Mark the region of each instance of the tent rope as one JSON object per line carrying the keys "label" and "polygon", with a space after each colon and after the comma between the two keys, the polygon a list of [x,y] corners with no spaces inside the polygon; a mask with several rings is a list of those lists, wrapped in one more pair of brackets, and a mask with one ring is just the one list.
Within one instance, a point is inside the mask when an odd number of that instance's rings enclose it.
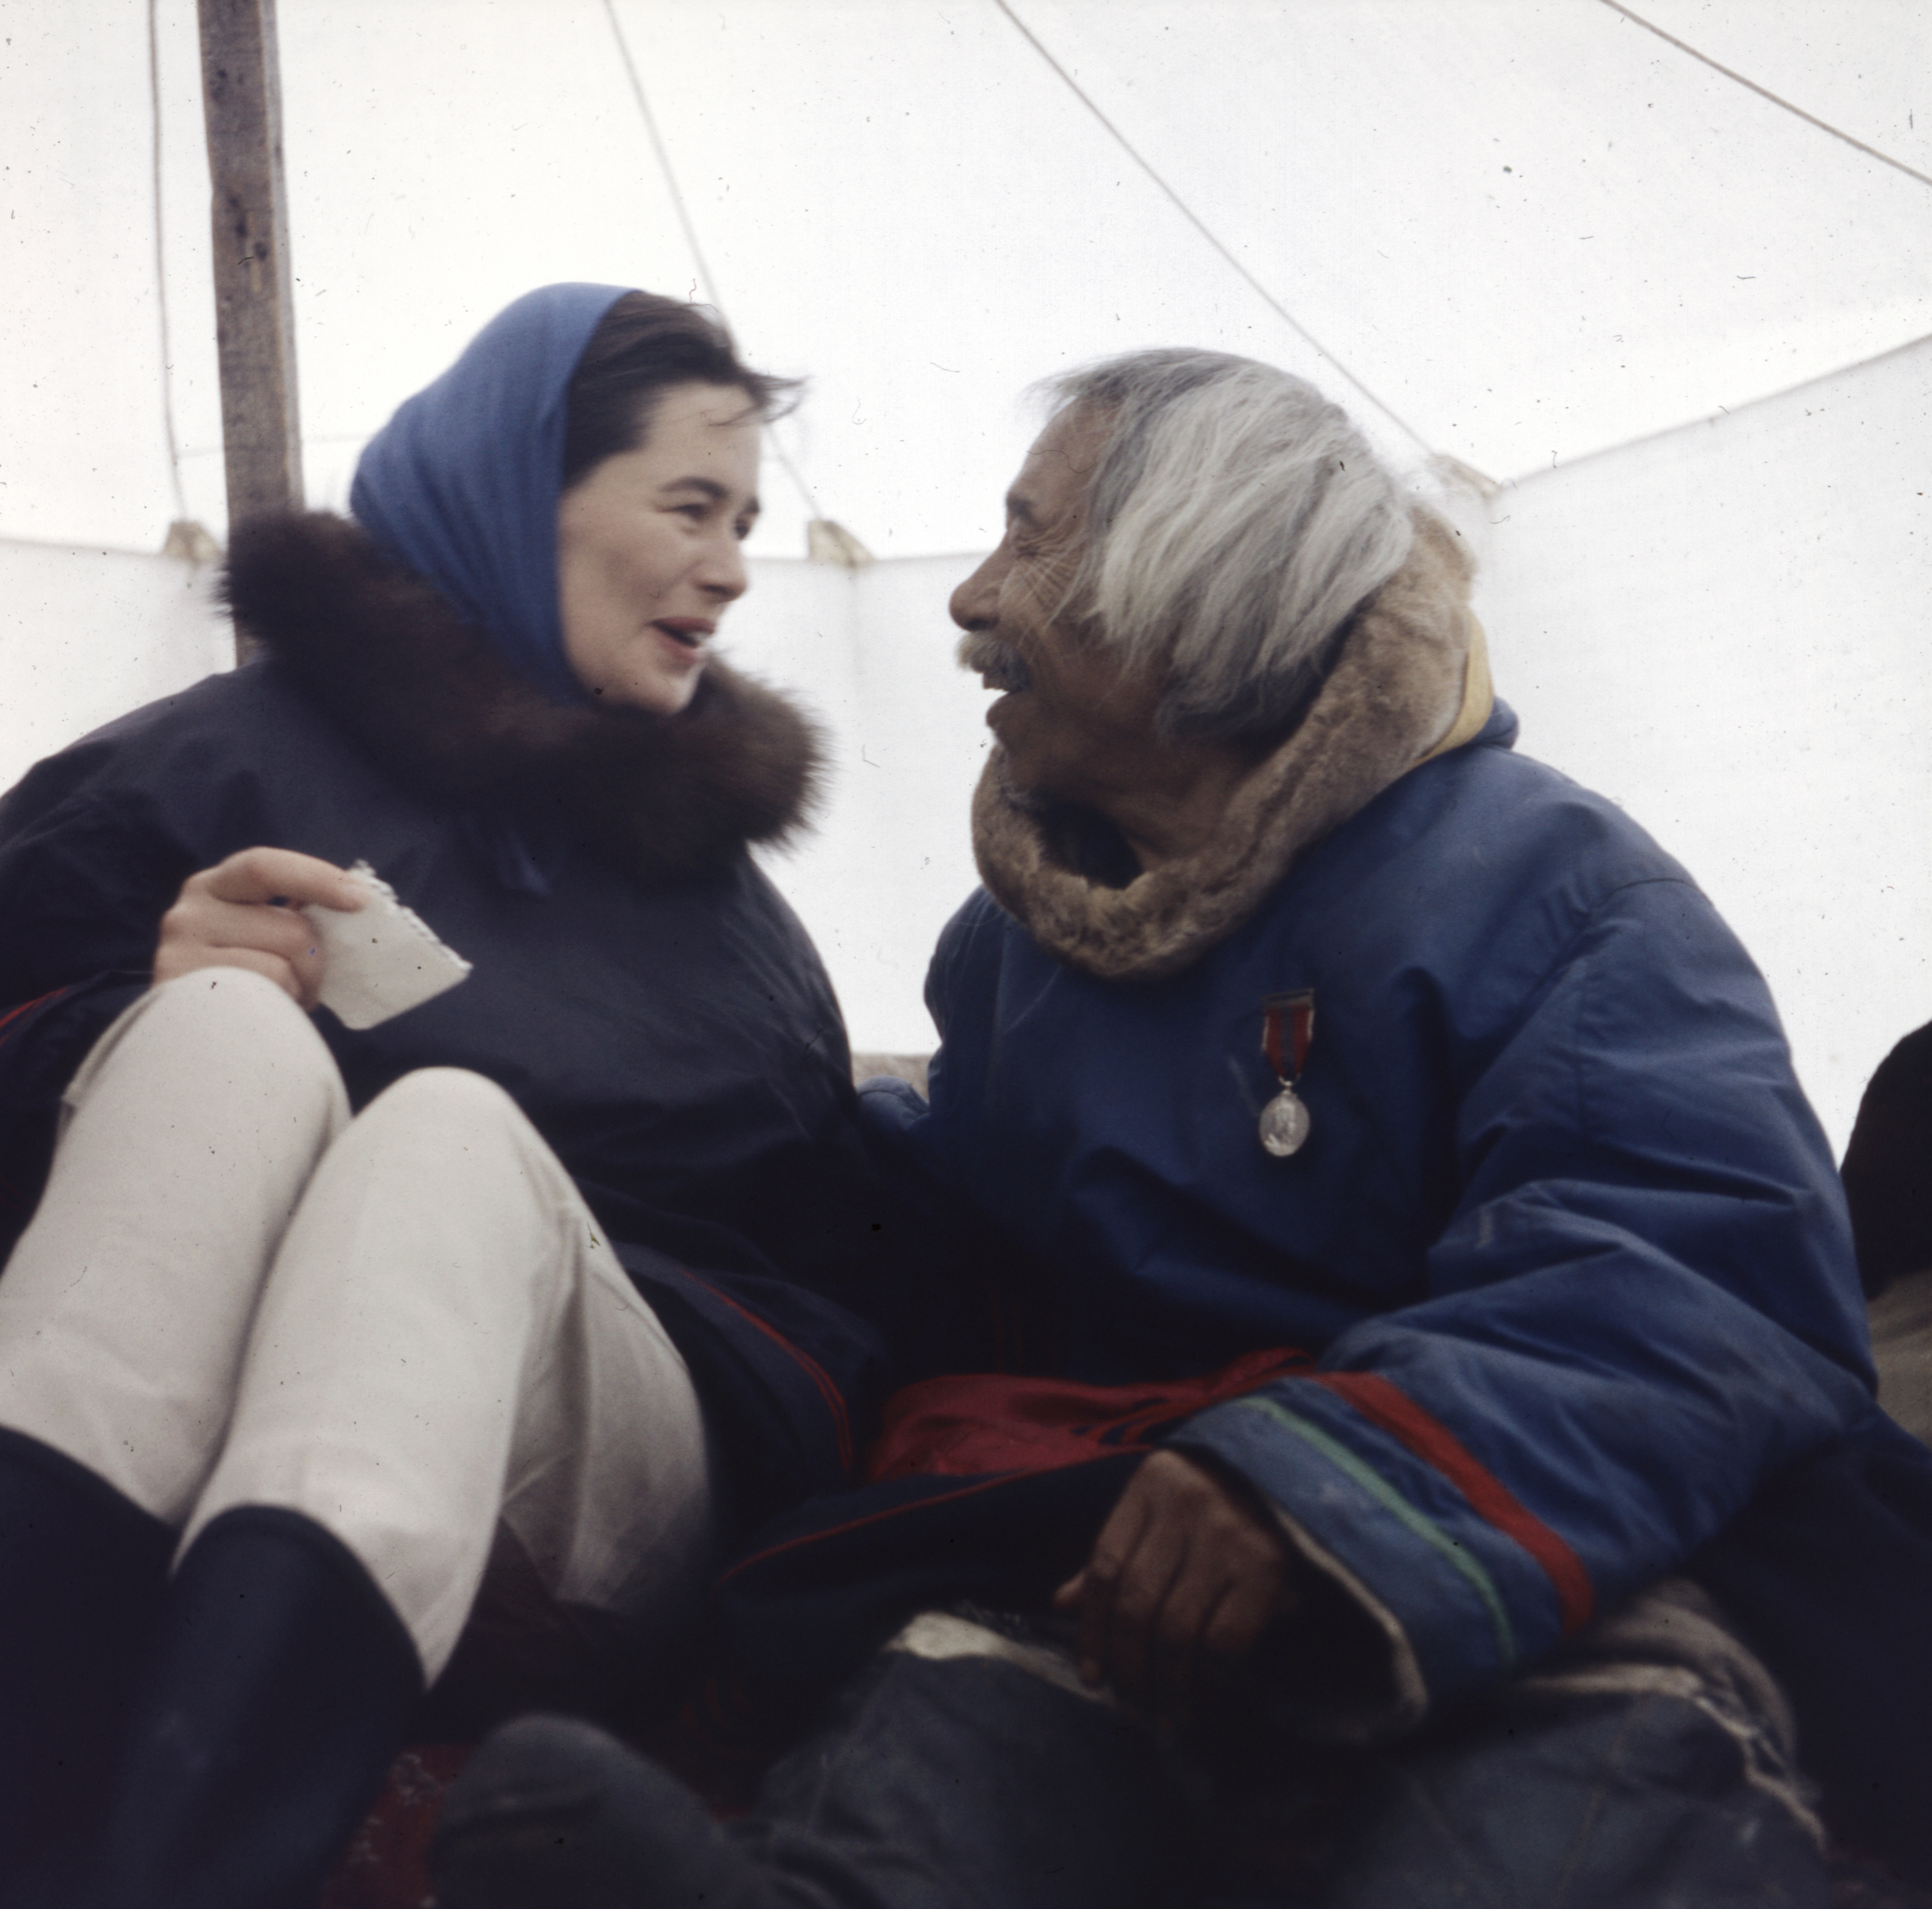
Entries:
{"label": "tent rope", "polygon": [[1818,118],[1674,36],[1616,0],[1600,0],[1600,4],[1731,80],[1814,127],[1922,185],[1932,186],[1932,178]]}
{"label": "tent rope", "polygon": [[1286,324],[1367,401],[1427,452],[1435,447],[1382,400],[1304,326],[1220,239],[1119,129],[1022,20],[1007,0],[994,0],[994,5],[1130,158],[1207,242]]}
{"label": "tent rope", "polygon": [[[626,35],[612,0],[602,0],[636,101],[708,302],[722,314],[726,308],[707,262],[668,152],[650,107]],[[814,497],[771,425],[766,425],[766,434],[780,464],[802,500],[810,520],[820,521],[822,515]]]}
{"label": "tent rope", "polygon": [[163,417],[177,521],[184,521],[190,517],[183,483],[172,389],[172,355],[166,282],[163,200],[163,143],[156,0],[148,0],[147,20],[151,104],[152,200],[156,302],[158,320]]}

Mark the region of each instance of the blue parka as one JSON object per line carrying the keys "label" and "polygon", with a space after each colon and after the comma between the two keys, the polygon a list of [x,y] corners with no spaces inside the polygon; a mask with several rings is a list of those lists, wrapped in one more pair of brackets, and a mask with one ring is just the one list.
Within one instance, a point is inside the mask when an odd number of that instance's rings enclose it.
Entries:
{"label": "blue parka", "polygon": [[[996,748],[974,797],[974,845],[984,883],[941,935],[927,991],[939,1034],[928,1103],[894,1081],[861,1090],[877,1142],[953,1256],[932,1289],[962,1295],[954,1345],[918,1350],[923,1376],[887,1401],[860,1492],[800,1507],[760,1532],[724,1579],[721,1601],[751,1688],[800,1705],[914,1612],[960,1598],[1036,1610],[1080,1566],[1135,1469],[1163,1444],[1246,1484],[1300,1559],[1300,1604],[1244,1665],[1246,1694],[1279,1726],[1324,1740],[1385,1742],[1540,1660],[1640,1587],[1680,1571],[1702,1589],[1784,1686],[1834,1831],[1932,1878],[1932,1454],[1878,1411],[1844,1200],[1760,975],[1687,874],[1615,806],[1514,752],[1516,720],[1494,700],[1454,533],[1424,513],[1407,564],[1357,615],[1306,715],[1247,769],[1210,834],[1185,854],[1142,867],[1098,819],[1012,795]],[[1283,1157],[1263,1147],[1258,1122],[1296,1063],[1295,1002],[1312,1011],[1296,1088],[1312,1121],[1304,1145]],[[1270,1004],[1287,1024],[1264,1052]]]}
{"label": "blue parka", "polygon": [[[866,1109],[892,1140],[1028,1253],[1059,1301],[1070,1378],[1112,1385],[1200,1374],[1259,1347],[1301,1347],[1314,1364],[1191,1418],[1168,1441],[1238,1472],[1283,1514],[1304,1548],[1391,1618],[1401,1639],[1397,1683],[1438,1704],[1534,1661],[1592,1615],[1675,1568],[1736,1515],[1761,1481],[1870,1415],[1873,1377],[1844,1202],[1826,1141],[1797,1085],[1769,993],[1746,954],[1683,870],[1615,806],[1513,751],[1516,722],[1500,707],[1472,743],[1410,771],[1310,851],[1235,932],[1165,979],[1104,980],[1058,961],[982,890],[945,930],[931,969],[928,1000],[942,1037],[928,1106],[893,1082],[870,1085]],[[1282,1158],[1259,1144],[1256,1119],[1279,1085],[1262,1045],[1266,998],[1301,989],[1313,994],[1313,1033],[1298,1088],[1312,1118],[1306,1144]]]}

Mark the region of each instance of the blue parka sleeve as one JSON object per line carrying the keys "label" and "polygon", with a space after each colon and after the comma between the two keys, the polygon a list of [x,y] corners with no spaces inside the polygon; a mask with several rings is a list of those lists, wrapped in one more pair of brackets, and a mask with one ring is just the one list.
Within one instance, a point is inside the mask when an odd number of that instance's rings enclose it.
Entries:
{"label": "blue parka sleeve", "polygon": [[1449,1053],[1457,1190],[1452,1213],[1426,1251],[1424,1294],[1348,1327],[1321,1350],[1317,1370],[1201,1415],[1176,1442],[1246,1477],[1306,1542],[1397,1626],[1432,1703],[1454,1699],[1534,1660],[1599,1611],[1675,1568],[1740,1511],[1761,1480],[1841,1434],[1871,1409],[1871,1373],[1844,1205],[1824,1139],[1797,1086],[1765,983],[1706,899],[1684,880],[1660,878],[1622,885],[1598,903],[1513,1019],[1471,1057]]}

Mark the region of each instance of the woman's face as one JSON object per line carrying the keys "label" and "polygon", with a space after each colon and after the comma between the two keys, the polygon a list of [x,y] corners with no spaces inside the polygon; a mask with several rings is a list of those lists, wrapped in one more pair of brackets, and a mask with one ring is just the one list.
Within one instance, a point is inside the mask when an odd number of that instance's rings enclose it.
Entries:
{"label": "woman's face", "polygon": [[613,703],[674,715],[689,703],[705,663],[706,647],[725,607],[748,587],[740,543],[757,517],[760,425],[747,395],[738,388],[691,382],[659,392],[641,446],[606,458],[562,497],[558,510],[558,578],[565,655],[574,677],[592,695]]}

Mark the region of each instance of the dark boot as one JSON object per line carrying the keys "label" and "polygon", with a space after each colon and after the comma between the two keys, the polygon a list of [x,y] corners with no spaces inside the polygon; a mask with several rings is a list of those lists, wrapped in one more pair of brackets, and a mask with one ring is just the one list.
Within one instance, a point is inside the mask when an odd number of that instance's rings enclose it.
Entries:
{"label": "dark boot", "polygon": [[360,1563],[333,1535],[307,1517],[279,1508],[247,1505],[224,1514],[207,1526],[184,1555],[172,1582],[128,1728],[127,1745],[91,1885],[82,1895],[89,1909],[312,1909],[318,1887],[374,1797],[423,1691],[420,1662],[406,1630]]}
{"label": "dark boot", "polygon": [[694,1795],[655,1765],[587,1727],[528,1719],[494,1736],[454,1786],[432,1860],[440,1909],[1152,1909],[1166,1901],[1190,1823],[1190,1808],[1152,1731],[1060,1682],[997,1655],[928,1658],[889,1649],[842,1693],[827,1726],[781,1760],[764,1781],[753,1815],[721,1832]]}
{"label": "dark boot", "polygon": [[119,1748],[129,1699],[161,1601],[174,1533],[97,1475],[57,1450],[16,1431],[0,1427],[0,1679],[4,1679],[4,1730],[0,1732],[0,1901],[19,1901],[32,1893],[22,1879],[39,1864],[82,1848]]}

